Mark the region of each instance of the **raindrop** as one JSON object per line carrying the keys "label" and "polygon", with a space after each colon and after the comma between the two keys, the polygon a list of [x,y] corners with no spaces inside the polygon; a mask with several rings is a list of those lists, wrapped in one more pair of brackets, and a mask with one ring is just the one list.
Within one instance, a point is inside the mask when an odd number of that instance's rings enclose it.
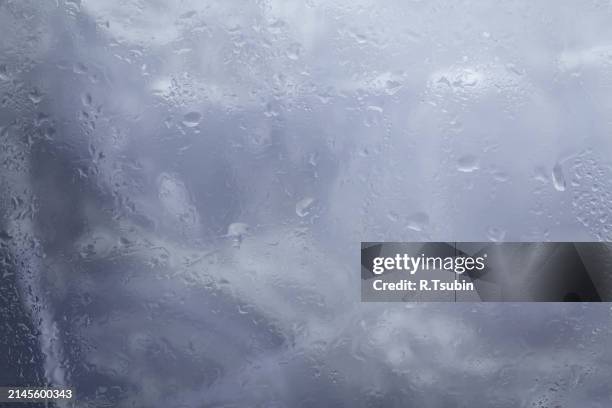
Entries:
{"label": "raindrop", "polygon": [[180,19],[188,19],[193,17],[196,16],[197,12],[193,10],[186,12],[180,15],[179,16]]}
{"label": "raindrop", "polygon": [[239,247],[244,237],[250,233],[250,227],[247,223],[237,222],[235,223],[231,223],[228,227],[226,236],[232,239],[234,247]]}
{"label": "raindrop", "polygon": [[183,116],[183,120],[182,122],[184,126],[191,128],[198,126],[202,118],[202,115],[198,112],[192,112],[187,113]]}
{"label": "raindrop", "polygon": [[250,228],[248,224],[240,222],[235,222],[237,223],[231,223],[228,227],[227,232],[227,236],[230,237],[234,238],[241,237],[247,234],[248,234]]}
{"label": "raindrop", "polygon": [[539,182],[542,183],[548,183],[549,181],[546,169],[540,166],[539,166],[535,169],[534,174],[534,179]]}
{"label": "raindrop", "polygon": [[517,67],[513,64],[511,63],[506,65],[507,70],[514,74],[518,76],[522,76],[523,74],[523,72]]}
{"label": "raindrop", "polygon": [[35,104],[41,103],[43,95],[42,94],[39,90],[35,89],[31,91],[28,96],[31,101]]}
{"label": "raindrop", "polygon": [[453,86],[464,87],[472,87],[477,85],[479,80],[480,75],[476,72],[470,69],[466,69],[458,75],[453,83]]}
{"label": "raindrop", "polygon": [[6,65],[4,64],[0,64],[0,80],[5,81],[7,81],[9,78],[8,70]]}
{"label": "raindrop", "polygon": [[79,11],[81,7],[81,0],[66,0],[66,4],[69,5],[73,6],[76,10],[77,11]]}
{"label": "raindrop", "polygon": [[558,164],[555,164],[552,170],[552,179],[554,187],[557,191],[565,191],[566,187],[566,183],[562,167],[560,163],[556,163]]}
{"label": "raindrop", "polygon": [[80,246],[79,253],[82,258],[88,259],[96,257],[97,258],[102,258],[109,255],[113,250],[112,240],[104,234],[99,234],[87,238]]}
{"label": "raindrop", "polygon": [[397,93],[401,88],[402,87],[402,83],[396,80],[387,80],[385,86],[385,93],[388,95],[393,95]]}
{"label": "raindrop", "polygon": [[82,95],[81,100],[83,105],[86,106],[91,106],[93,101],[92,96],[88,93],[86,93]]}
{"label": "raindrop", "polygon": [[0,240],[4,241],[8,241],[12,239],[12,237],[8,232],[4,230],[0,230]]}
{"label": "raindrop", "polygon": [[273,28],[280,28],[285,26],[285,24],[283,20],[277,19],[269,24],[268,27]]}
{"label": "raindrop", "polygon": [[318,159],[316,154],[315,153],[311,153],[313,154],[310,154],[308,161],[309,164],[314,167],[317,167],[317,159]]}
{"label": "raindrop", "polygon": [[312,198],[308,197],[301,200],[296,204],[295,208],[296,214],[300,217],[304,217],[308,215],[311,207],[315,200]]}
{"label": "raindrop", "polygon": [[496,169],[492,171],[492,175],[495,180],[499,182],[504,182],[508,181],[509,177],[507,173],[501,170],[497,169]]}
{"label": "raindrop", "polygon": [[287,53],[287,57],[291,60],[297,60],[300,58],[301,50],[301,45],[297,43],[292,43],[288,48]]}
{"label": "raindrop", "polygon": [[459,159],[457,163],[457,167],[458,171],[463,172],[470,173],[468,172],[473,172],[479,169],[479,165],[478,158],[472,154],[463,156]]}
{"label": "raindrop", "polygon": [[82,63],[75,63],[73,67],[73,72],[77,74],[83,74],[87,73],[88,69],[86,65]]}
{"label": "raindrop", "polygon": [[413,214],[407,218],[407,228],[418,232],[423,231],[429,223],[429,217],[426,213],[422,212],[418,212]]}
{"label": "raindrop", "polygon": [[266,105],[264,113],[265,116],[271,118],[275,118],[280,116],[280,114],[279,107],[277,103],[268,102]]}
{"label": "raindrop", "polygon": [[505,239],[506,231],[496,227],[490,227],[487,229],[487,233],[488,239],[494,242],[501,242]]}
{"label": "raindrop", "polygon": [[159,177],[158,181],[159,187],[159,197],[161,202],[167,211],[183,223],[189,226],[193,226],[197,223],[198,215],[197,211],[193,205],[191,194],[183,182],[172,175],[163,172]]}
{"label": "raindrop", "polygon": [[387,218],[392,222],[397,222],[399,218],[398,214],[392,211],[387,214]]}

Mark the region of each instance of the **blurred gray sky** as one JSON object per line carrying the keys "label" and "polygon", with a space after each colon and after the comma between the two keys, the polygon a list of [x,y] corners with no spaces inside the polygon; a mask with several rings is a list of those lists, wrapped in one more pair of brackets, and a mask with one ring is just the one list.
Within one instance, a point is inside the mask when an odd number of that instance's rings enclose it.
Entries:
{"label": "blurred gray sky", "polygon": [[[607,1],[500,1],[495,3],[468,1],[158,1],[0,1],[0,172],[3,272],[18,279],[0,281],[6,293],[16,284],[35,328],[46,380],[80,389],[81,406],[228,406],[609,407],[612,403],[611,308],[606,304],[425,305],[363,304],[359,302],[359,241],[611,240],[612,76],[612,4]],[[36,352],[23,347],[19,357],[28,361]]]}

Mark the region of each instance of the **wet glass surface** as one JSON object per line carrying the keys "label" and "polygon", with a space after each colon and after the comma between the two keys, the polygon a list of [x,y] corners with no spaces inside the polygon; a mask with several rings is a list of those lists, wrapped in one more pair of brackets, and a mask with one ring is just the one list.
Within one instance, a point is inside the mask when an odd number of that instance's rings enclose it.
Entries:
{"label": "wet glass surface", "polygon": [[494,4],[471,1],[184,1],[178,2],[95,0],[0,1],[0,5],[0,357],[0,382],[68,384],[78,390],[79,406],[209,407],[228,406],[608,407],[612,405],[612,309],[607,304],[409,304],[366,304],[359,301],[359,241],[612,241],[612,3],[605,1],[501,1]]}

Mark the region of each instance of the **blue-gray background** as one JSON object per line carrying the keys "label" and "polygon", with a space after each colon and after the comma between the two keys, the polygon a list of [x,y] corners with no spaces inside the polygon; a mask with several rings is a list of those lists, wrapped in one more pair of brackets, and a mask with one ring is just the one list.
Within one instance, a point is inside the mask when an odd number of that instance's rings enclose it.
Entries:
{"label": "blue-gray background", "polygon": [[464,1],[284,0],[238,1],[0,0],[0,380],[8,385],[48,382],[77,388],[80,406],[195,407],[221,406],[584,407],[612,406],[612,310],[609,305],[520,304],[426,305],[364,304],[359,301],[359,253],[361,241],[612,240],[612,3],[608,1]]}

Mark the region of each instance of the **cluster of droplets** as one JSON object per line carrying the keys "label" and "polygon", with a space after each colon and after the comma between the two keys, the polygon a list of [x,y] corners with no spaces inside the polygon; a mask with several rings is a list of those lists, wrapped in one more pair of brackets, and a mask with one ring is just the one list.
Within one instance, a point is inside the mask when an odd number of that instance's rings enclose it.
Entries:
{"label": "cluster of droplets", "polygon": [[596,239],[604,241],[612,241],[612,166],[604,164],[591,152],[587,151],[580,154],[573,158],[569,166],[571,174],[570,184],[572,188],[572,204],[576,218]]}

